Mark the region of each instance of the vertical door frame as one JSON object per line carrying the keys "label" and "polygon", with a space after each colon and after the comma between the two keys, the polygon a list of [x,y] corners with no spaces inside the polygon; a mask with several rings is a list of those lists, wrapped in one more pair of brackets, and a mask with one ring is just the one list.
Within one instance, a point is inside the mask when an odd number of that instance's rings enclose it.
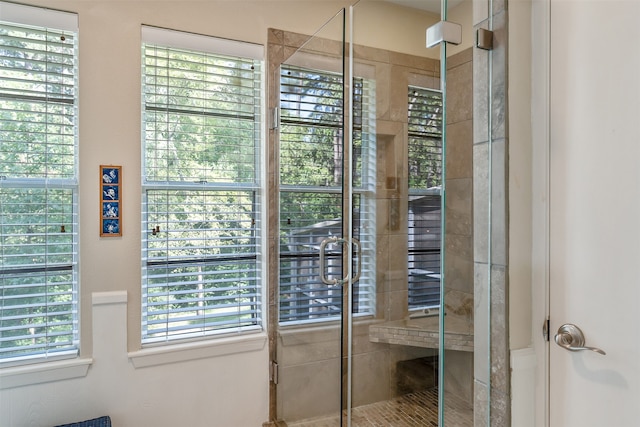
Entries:
{"label": "vertical door frame", "polygon": [[550,138],[549,129],[550,107],[550,86],[551,0],[532,0],[532,30],[531,34],[532,60],[532,97],[531,101],[532,119],[532,272],[532,344],[537,359],[535,389],[531,391],[535,399],[535,426],[549,426],[549,352],[550,342],[543,334],[543,327],[549,315],[549,293],[550,289],[549,274],[549,225],[550,167]]}

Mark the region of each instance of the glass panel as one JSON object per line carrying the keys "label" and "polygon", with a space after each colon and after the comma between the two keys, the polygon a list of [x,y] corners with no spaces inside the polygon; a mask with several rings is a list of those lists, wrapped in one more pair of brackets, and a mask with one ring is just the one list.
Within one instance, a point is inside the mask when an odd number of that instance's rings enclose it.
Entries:
{"label": "glass panel", "polygon": [[[430,425],[473,426],[474,342],[474,262],[473,257],[472,84],[473,72],[470,31],[465,30],[461,47],[425,49],[425,29],[441,20],[439,7],[426,11],[427,2],[413,2],[361,0],[337,16],[310,39],[289,33],[280,39],[301,45],[274,73],[281,111],[278,149],[278,200],[271,202],[278,214],[278,276],[271,278],[279,283],[274,322],[278,323],[273,358],[278,361],[277,407],[271,410],[290,426]],[[459,2],[449,11],[450,20],[471,28],[471,1]],[[353,263],[345,263],[345,244],[321,244],[324,235],[353,239]],[[345,28],[346,32],[345,68],[343,72],[338,42]],[[324,284],[317,278],[322,272],[330,282],[361,275],[341,286]],[[284,41],[283,52],[295,50]],[[336,92],[341,84],[344,89],[342,98]],[[324,248],[323,267],[319,251]]]}
{"label": "glass panel", "polygon": [[[496,49],[487,50],[478,48],[473,50],[474,86],[472,115],[474,138],[472,152],[473,172],[473,229],[476,237],[473,244],[474,280],[474,308],[473,317],[474,351],[473,371],[474,379],[474,396],[473,403],[476,425],[483,426],[510,424],[510,405],[504,400],[509,394],[509,343],[505,321],[508,317],[505,304],[507,257],[508,250],[503,245],[508,241],[506,223],[505,207],[508,202],[506,163],[508,156],[504,122],[506,118],[505,105],[506,89],[500,86],[505,77],[506,43],[494,40]],[[493,30],[493,14],[499,17],[499,25],[506,25],[503,3],[494,5],[492,0],[475,4],[472,25],[466,28]],[[497,332],[492,324],[494,319],[503,324]],[[495,66],[498,86],[493,88],[493,70]],[[451,7],[449,13],[455,19],[457,10]],[[501,34],[503,28],[499,28],[495,34]],[[492,355],[498,355],[498,360],[493,360]],[[494,389],[494,378],[499,388]],[[493,336],[500,336],[494,343]],[[494,176],[494,167],[499,173]]]}
{"label": "glass panel", "polygon": [[430,11],[415,7],[407,7],[391,1],[360,0],[353,8],[350,36],[350,74],[354,81],[361,78],[371,89],[370,97],[373,108],[367,116],[367,127],[363,128],[363,147],[376,154],[372,167],[376,172],[371,197],[375,204],[375,215],[359,218],[363,224],[369,223],[376,230],[373,241],[376,251],[376,311],[366,318],[353,317],[350,346],[352,355],[351,386],[351,426],[376,425],[413,426],[438,425],[439,327],[442,250],[442,178],[444,159],[442,140],[444,108],[440,85],[440,68],[439,49],[425,49],[425,29],[440,20],[439,8]]}
{"label": "glass panel", "polygon": [[459,45],[445,43],[441,48],[441,74],[445,77],[442,84],[446,107],[445,111],[444,142],[445,147],[444,194],[445,219],[444,244],[445,255],[443,264],[442,307],[446,316],[441,316],[442,330],[441,342],[445,361],[441,366],[441,426],[474,426],[474,374],[474,309],[475,305],[474,284],[474,230],[473,193],[474,189],[473,174],[473,81],[474,77],[472,19],[472,1],[452,1],[447,3],[442,15],[443,20],[461,25],[463,42]]}
{"label": "glass panel", "polygon": [[[277,395],[277,407],[270,409],[289,426],[303,425],[310,420],[329,420],[339,426],[341,409],[342,349],[342,320],[345,288],[336,282],[344,277],[343,245],[338,241],[322,246],[322,240],[330,236],[338,238],[343,237],[344,112],[345,108],[343,60],[345,11],[341,10],[312,37],[289,33],[279,40],[283,54],[274,70],[271,89],[279,95],[274,107],[279,108],[280,114],[276,155],[277,161],[271,168],[277,176],[277,205],[272,201],[271,210],[278,212],[277,223],[270,223],[278,231],[277,256],[270,265],[279,265],[277,277],[272,278],[279,284],[272,296],[277,302],[277,309],[272,315],[272,324],[277,324],[275,360],[278,364],[278,382],[271,392]],[[362,309],[367,310],[372,304],[362,297]],[[319,279],[322,272],[330,285]]]}
{"label": "glass panel", "polygon": [[[376,182],[377,224],[377,311],[368,325],[355,318],[353,327],[352,420],[354,425],[373,408],[382,408],[383,413],[396,415],[400,406],[404,418],[394,421],[399,425],[424,425],[431,422],[435,425],[473,426],[473,309],[474,305],[472,179],[472,86],[473,72],[470,31],[466,30],[463,45],[424,49],[424,30],[442,19],[471,27],[471,2],[460,2],[441,15],[439,8],[426,12],[426,3],[409,3],[416,8],[399,7],[398,2],[362,0],[353,9],[351,70],[354,78],[368,76],[376,90],[376,110],[373,139],[377,148]],[[390,387],[378,387],[374,382],[384,375]],[[401,31],[393,27],[395,21],[403,23]]]}

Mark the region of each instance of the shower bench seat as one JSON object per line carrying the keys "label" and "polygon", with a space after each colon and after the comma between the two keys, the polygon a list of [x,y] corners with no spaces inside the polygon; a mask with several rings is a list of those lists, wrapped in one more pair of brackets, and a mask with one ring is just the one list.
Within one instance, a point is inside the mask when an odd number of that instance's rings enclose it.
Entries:
{"label": "shower bench seat", "polygon": [[[437,316],[412,319],[405,319],[369,325],[369,340],[373,342],[427,348],[439,348],[439,320]],[[445,349],[458,351],[473,352],[473,329],[467,320],[453,316],[445,318]]]}

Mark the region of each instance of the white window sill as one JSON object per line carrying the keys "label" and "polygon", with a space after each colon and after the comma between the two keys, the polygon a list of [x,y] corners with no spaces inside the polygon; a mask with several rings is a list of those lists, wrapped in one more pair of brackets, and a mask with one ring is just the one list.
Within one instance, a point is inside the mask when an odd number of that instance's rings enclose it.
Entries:
{"label": "white window sill", "polygon": [[23,366],[6,368],[0,369],[0,389],[5,389],[62,380],[77,378],[86,376],[89,368],[93,361],[91,358],[75,358],[75,359],[47,362]]}
{"label": "white window sill", "polygon": [[214,357],[260,350],[264,349],[267,342],[267,335],[263,333],[251,335],[243,335],[225,338],[219,338],[203,341],[197,341],[151,347],[127,353],[135,369],[160,365]]}

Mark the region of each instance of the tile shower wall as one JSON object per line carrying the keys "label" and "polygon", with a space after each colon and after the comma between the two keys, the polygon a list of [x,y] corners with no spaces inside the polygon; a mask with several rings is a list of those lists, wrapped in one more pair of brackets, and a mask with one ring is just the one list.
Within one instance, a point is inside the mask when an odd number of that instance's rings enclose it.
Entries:
{"label": "tile shower wall", "polygon": [[[464,325],[471,334],[474,330],[473,243],[473,151],[472,147],[473,119],[473,62],[472,48],[447,58],[447,101],[446,190],[445,283],[445,330],[449,330],[446,324],[454,322]],[[471,403],[473,396],[473,352],[445,351],[445,391]],[[445,341],[450,340],[449,335],[445,335]]]}
{"label": "tile shower wall", "polygon": [[[508,334],[508,261],[507,257],[508,239],[508,187],[507,91],[507,13],[506,0],[478,1],[474,9],[474,29],[493,27],[493,49],[489,51],[474,48],[474,142],[473,156],[474,170],[474,211],[475,237],[474,241],[475,325],[476,330],[474,372],[474,407],[475,427],[510,425],[510,388]],[[486,342],[486,336],[490,336],[490,343]]]}

